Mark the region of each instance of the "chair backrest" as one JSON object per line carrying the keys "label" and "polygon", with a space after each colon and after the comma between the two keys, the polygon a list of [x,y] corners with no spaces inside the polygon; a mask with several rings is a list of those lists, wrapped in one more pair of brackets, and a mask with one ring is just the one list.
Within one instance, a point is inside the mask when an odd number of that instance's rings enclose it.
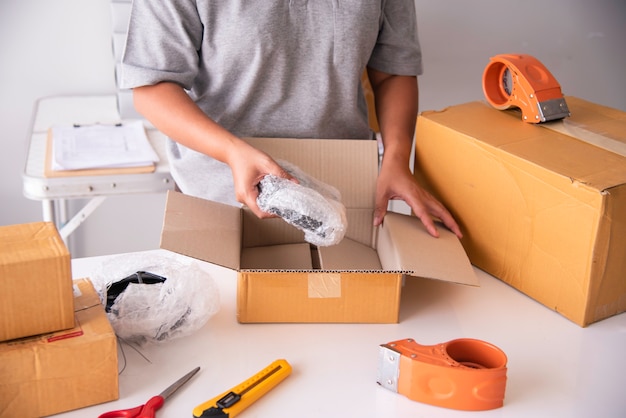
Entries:
{"label": "chair backrest", "polygon": [[119,86],[121,62],[125,46],[132,4],[132,0],[111,0],[112,26],[112,49],[114,60],[115,81],[117,89],[117,101],[119,114],[122,119],[130,119],[143,118],[136,110],[133,104],[132,94],[132,90],[128,89],[121,89]]}

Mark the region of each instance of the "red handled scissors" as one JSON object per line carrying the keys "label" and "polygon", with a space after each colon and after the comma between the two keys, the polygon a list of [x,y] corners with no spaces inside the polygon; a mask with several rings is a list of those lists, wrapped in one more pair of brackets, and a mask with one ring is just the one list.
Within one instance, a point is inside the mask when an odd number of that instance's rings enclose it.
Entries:
{"label": "red handled scissors", "polygon": [[118,410],[107,412],[99,416],[99,418],[115,418],[119,417],[124,418],[154,418],[156,411],[162,407],[165,400],[175,392],[196,374],[201,368],[197,367],[178,380],[158,395],[151,398],[143,405],[138,406],[134,408],[122,410]]}

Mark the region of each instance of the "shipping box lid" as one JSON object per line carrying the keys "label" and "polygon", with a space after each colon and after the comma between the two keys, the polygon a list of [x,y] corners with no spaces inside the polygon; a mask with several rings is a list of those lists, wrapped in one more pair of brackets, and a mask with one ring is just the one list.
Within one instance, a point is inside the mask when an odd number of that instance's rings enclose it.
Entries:
{"label": "shipping box lid", "polygon": [[[348,228],[344,242],[338,246],[319,249],[321,256],[332,264],[344,256],[363,257],[363,263],[357,262],[338,270],[375,270],[370,255],[377,252],[382,270],[403,272],[410,275],[478,286],[476,275],[458,238],[440,225],[440,238],[432,238],[417,217],[389,212],[381,228],[373,228],[376,180],[378,172],[378,145],[374,140],[333,140],[258,138],[247,140],[274,158],[289,161],[314,177],[337,188],[340,192],[347,212]],[[253,248],[272,247],[284,250],[280,257],[290,254],[290,261],[295,260],[294,252],[303,249],[296,245],[304,242],[302,233],[279,218],[259,220],[246,208],[240,208],[185,195],[178,192],[168,192],[161,242],[162,248],[237,270],[242,269],[242,254]],[[255,252],[255,258],[267,251]],[[332,257],[333,250],[342,257]],[[272,262],[266,265],[278,266]],[[291,263],[283,268],[293,267]]]}
{"label": "shipping box lid", "polygon": [[419,117],[433,122],[445,124],[447,128],[477,139],[475,144],[479,147],[481,142],[500,149],[506,153],[523,159],[541,169],[547,169],[588,187],[603,191],[626,183],[626,157],[598,145],[596,140],[600,138],[612,145],[615,151],[626,145],[626,112],[621,112],[614,109],[597,105],[578,98],[567,96],[566,101],[571,113],[570,117],[562,120],[539,124],[522,123],[519,111],[514,110],[496,111],[485,102],[472,102],[457,106],[452,106],[439,111],[425,111]]}

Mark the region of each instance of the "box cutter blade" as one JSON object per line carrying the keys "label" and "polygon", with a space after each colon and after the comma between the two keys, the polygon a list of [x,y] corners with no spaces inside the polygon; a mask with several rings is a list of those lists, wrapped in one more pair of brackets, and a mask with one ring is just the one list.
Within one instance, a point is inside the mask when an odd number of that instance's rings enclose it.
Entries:
{"label": "box cutter blade", "polygon": [[253,376],[238,385],[193,409],[193,416],[197,418],[217,417],[232,418],[236,416],[290,375],[292,369],[290,365],[286,360],[281,359],[275,361]]}

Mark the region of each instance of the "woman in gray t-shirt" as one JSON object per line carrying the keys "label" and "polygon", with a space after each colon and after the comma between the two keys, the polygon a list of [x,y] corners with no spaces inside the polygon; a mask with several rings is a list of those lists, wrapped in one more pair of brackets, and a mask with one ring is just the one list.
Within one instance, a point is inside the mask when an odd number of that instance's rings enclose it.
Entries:
{"label": "woman in gray t-shirt", "polygon": [[121,87],[134,89],[135,108],[171,139],[168,152],[173,176],[183,192],[205,198],[233,204],[245,204],[259,217],[271,216],[259,209],[256,203],[258,181],[268,173],[289,178],[289,174],[267,155],[242,141],[242,137],[330,138],[337,139],[372,139],[361,81],[362,74],[367,71],[376,99],[377,116],[385,151],[377,184],[375,224],[382,222],[390,199],[404,200],[432,234],[438,236],[431,217],[440,218],[456,235],[461,235],[458,226],[448,211],[416,182],[410,171],[409,162],[417,113],[418,93],[417,77],[422,70],[414,0],[333,0],[319,1],[297,0],[239,0],[217,1],[180,0],[134,0],[122,68]]}

